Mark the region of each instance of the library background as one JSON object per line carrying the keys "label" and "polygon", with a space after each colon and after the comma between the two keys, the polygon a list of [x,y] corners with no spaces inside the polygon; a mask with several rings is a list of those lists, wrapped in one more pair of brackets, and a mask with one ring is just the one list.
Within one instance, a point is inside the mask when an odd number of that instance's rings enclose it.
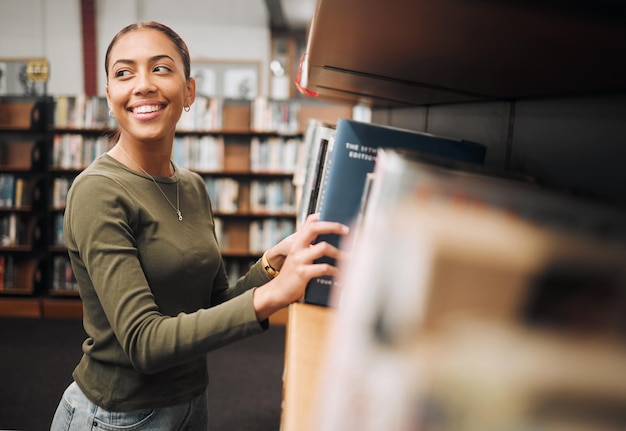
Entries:
{"label": "library background", "polygon": [[223,255],[231,278],[237,278],[265,249],[296,229],[310,211],[352,225],[352,234],[341,246],[350,251],[337,280],[319,280],[309,286],[306,297],[272,321],[287,324],[281,430],[293,430],[524,429],[618,430],[626,427],[626,173],[626,6],[610,0],[569,2],[551,0],[518,4],[509,1],[317,0],[299,28],[289,28],[283,13],[290,1],[238,2],[181,2],[175,11],[165,0],[1,0],[0,15],[0,317],[77,318],[83,312],[62,237],[63,200],[74,177],[110,145],[108,138],[117,126],[109,116],[104,92],[103,53],[111,37],[128,23],[148,18],[167,23],[189,44],[199,97],[179,123],[172,160],[203,175],[213,204]]}

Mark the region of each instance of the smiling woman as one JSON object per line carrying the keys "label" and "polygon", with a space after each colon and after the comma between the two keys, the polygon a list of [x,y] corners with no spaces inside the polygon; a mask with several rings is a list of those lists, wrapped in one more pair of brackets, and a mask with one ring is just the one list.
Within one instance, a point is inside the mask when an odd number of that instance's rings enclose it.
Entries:
{"label": "smiling woman", "polygon": [[[122,32],[114,39],[107,52],[105,62],[107,81],[106,93],[110,108],[120,127],[118,142],[110,154],[119,161],[132,169],[142,168],[151,175],[168,176],[173,174],[169,161],[176,124],[182,112],[182,107],[188,107],[193,103],[195,96],[195,80],[190,77],[190,62],[187,46],[180,37],[155,23],[144,23],[133,31]],[[148,144],[148,148],[142,147],[144,142]]]}
{"label": "smiling woman", "polygon": [[73,373],[74,382],[66,389],[53,419],[52,430],[84,429],[85,422],[100,427],[140,426],[147,430],[207,430],[207,352],[268,329],[270,314],[300,299],[309,280],[320,275],[336,275],[337,268],[313,262],[323,256],[340,259],[340,250],[326,243],[312,244],[317,235],[328,233],[345,234],[348,228],[338,223],[320,222],[313,215],[301,229],[269,249],[234,286],[229,286],[214,228],[213,212],[205,184],[199,175],[170,162],[175,129],[183,110],[194,102],[196,86],[191,70],[187,46],[173,30],[157,22],[128,25],[113,39],[106,53],[107,100],[120,128],[113,148],[96,160],[75,179],[69,191],[64,217],[64,237],[83,304],[83,322],[87,337],[83,345],[83,356]]}

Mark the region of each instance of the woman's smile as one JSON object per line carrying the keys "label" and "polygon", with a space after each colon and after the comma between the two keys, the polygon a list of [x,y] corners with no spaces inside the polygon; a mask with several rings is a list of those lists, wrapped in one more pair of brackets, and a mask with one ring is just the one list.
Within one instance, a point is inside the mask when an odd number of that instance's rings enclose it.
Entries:
{"label": "woman's smile", "polygon": [[165,106],[160,104],[158,105],[145,105],[129,108],[129,111],[135,114],[146,114],[156,112],[162,110]]}

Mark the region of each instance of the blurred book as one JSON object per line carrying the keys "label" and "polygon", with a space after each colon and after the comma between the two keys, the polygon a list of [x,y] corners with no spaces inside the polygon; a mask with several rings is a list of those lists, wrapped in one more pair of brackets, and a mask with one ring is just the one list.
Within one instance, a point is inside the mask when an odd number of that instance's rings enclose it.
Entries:
{"label": "blurred book", "polygon": [[626,212],[622,209],[600,202],[586,199],[538,185],[530,179],[493,171],[483,167],[412,151],[391,148],[380,150],[377,154],[370,193],[362,206],[363,213],[361,219],[365,223],[384,222],[397,202],[409,197],[427,206],[443,206],[453,211],[457,208],[470,207],[478,211],[483,207],[494,207],[512,217],[517,217],[557,231],[584,233],[606,241],[626,243]]}
{"label": "blurred book", "polygon": [[443,204],[441,200],[406,194],[391,206],[382,223],[365,223],[341,272],[341,291],[333,294],[335,316],[325,361],[311,430],[328,431],[355,429],[362,431],[427,429],[431,431],[552,430],[605,431],[622,428],[626,417],[626,360],[626,266],[626,246],[617,242],[608,242],[582,231],[560,231],[511,214],[505,208],[491,205]]}

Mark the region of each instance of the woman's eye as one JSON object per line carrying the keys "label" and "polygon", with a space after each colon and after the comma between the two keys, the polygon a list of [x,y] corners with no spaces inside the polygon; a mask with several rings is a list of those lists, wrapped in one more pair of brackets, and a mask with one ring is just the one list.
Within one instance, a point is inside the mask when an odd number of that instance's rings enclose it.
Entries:
{"label": "woman's eye", "polygon": [[130,71],[129,70],[121,69],[123,70],[118,70],[115,74],[116,77],[125,77],[130,75]]}
{"label": "woman's eye", "polygon": [[171,70],[169,67],[161,65],[157,66],[154,69],[155,72],[170,72]]}

